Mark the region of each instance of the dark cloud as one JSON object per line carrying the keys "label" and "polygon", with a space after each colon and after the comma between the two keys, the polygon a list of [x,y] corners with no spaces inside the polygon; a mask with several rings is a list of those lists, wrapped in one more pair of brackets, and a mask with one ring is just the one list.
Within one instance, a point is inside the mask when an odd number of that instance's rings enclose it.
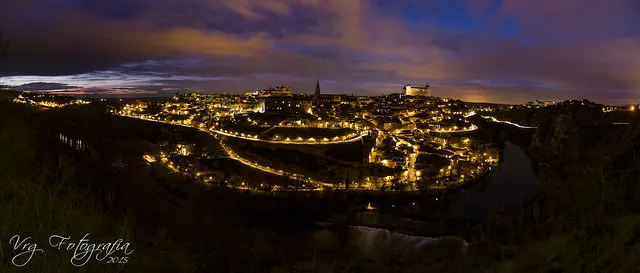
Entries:
{"label": "dark cloud", "polygon": [[[27,79],[43,82],[55,82],[80,88],[81,92],[118,94],[127,91],[142,93],[185,88],[197,88],[209,92],[222,91],[241,92],[264,85],[287,84],[305,92],[318,77],[325,80],[327,92],[374,94],[394,92],[406,81],[428,82],[448,96],[470,97],[474,91],[491,100],[529,99],[560,94],[604,100],[608,96],[631,96],[640,84],[640,60],[636,51],[640,46],[640,22],[636,0],[549,0],[533,1],[499,0],[495,9],[494,0],[454,1],[468,6],[466,13],[451,16],[473,16],[491,21],[483,31],[471,32],[438,25],[437,20],[429,20],[429,9],[423,1],[316,0],[222,0],[216,1],[194,0],[22,0],[13,2],[0,9],[0,22],[13,46],[0,69],[3,74],[13,76],[36,75],[52,78],[9,77],[14,86],[28,84]],[[403,18],[402,9],[426,11],[425,18]],[[517,31],[507,36],[497,29],[511,23]]]}
{"label": "dark cloud", "polygon": [[13,86],[9,87],[13,90],[18,91],[34,91],[51,90],[55,90],[70,89],[81,88],[77,86],[72,86],[65,84],[58,83],[38,82],[32,82],[34,83],[30,83],[17,86]]}
{"label": "dark cloud", "polygon": [[521,34],[539,38],[549,38],[566,42],[578,41],[587,41],[617,38],[632,35],[638,35],[640,30],[640,3],[636,0],[541,0],[535,1],[503,0],[500,12],[502,16],[513,18],[518,21],[521,29]]}

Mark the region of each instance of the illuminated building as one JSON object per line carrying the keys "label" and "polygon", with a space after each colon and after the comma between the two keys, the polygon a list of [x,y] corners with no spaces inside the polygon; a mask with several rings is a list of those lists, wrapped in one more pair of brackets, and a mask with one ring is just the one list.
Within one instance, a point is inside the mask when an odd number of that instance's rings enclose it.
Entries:
{"label": "illuminated building", "polygon": [[268,89],[260,90],[259,90],[252,92],[247,93],[247,95],[258,96],[262,97],[283,96],[291,96],[291,89],[290,87],[286,87],[283,85],[274,88],[270,87]]}
{"label": "illuminated building", "polygon": [[412,87],[408,82],[407,85],[405,85],[403,89],[403,93],[404,95],[413,96],[430,96],[430,87],[427,83],[427,85],[423,87]]}

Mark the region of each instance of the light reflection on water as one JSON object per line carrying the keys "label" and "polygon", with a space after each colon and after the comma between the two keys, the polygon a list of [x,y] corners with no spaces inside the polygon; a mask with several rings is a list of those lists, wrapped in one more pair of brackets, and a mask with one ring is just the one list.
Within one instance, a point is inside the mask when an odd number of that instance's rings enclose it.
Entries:
{"label": "light reflection on water", "polygon": [[488,178],[488,184],[485,188],[475,190],[472,188],[454,196],[443,199],[452,199],[449,207],[441,215],[451,218],[482,220],[495,213],[503,206],[520,206],[522,202],[531,197],[534,193],[536,176],[529,157],[521,148],[510,142],[505,142],[503,153],[503,160],[499,168],[491,173]]}

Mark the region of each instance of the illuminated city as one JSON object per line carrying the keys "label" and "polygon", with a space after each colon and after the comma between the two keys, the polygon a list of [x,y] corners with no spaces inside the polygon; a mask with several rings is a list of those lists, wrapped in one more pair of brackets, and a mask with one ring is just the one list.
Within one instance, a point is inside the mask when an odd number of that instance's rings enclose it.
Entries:
{"label": "illuminated city", "polygon": [[0,268],[0,272],[317,273],[517,273],[640,272],[640,53],[640,1],[624,0],[428,0],[124,0],[15,0],[0,4]]}
{"label": "illuminated city", "polygon": [[[427,93],[416,95],[397,94],[388,96],[372,97],[315,94],[310,96],[291,94],[290,88],[281,87],[288,91],[275,97],[273,93],[249,92],[245,95],[216,95],[188,93],[174,97],[164,103],[152,105],[143,101],[125,105],[120,109],[114,110],[114,114],[154,121],[191,127],[211,133],[219,140],[227,156],[255,169],[304,181],[309,184],[305,189],[342,188],[348,187],[354,190],[414,190],[443,189],[456,186],[480,177],[499,162],[499,152],[487,143],[477,143],[471,139],[477,127],[468,120],[473,114],[462,101],[428,96]],[[355,167],[370,170],[379,170],[387,175],[374,176],[358,173],[347,180],[320,174],[294,174],[284,166],[269,161],[269,154],[252,161],[244,157],[241,149],[234,149],[227,140],[257,142],[262,145],[277,144],[302,146],[348,144],[360,149],[370,147],[362,156],[362,160],[354,163]],[[181,149],[177,149],[171,153],[181,154]],[[169,167],[177,164],[169,162]]]}

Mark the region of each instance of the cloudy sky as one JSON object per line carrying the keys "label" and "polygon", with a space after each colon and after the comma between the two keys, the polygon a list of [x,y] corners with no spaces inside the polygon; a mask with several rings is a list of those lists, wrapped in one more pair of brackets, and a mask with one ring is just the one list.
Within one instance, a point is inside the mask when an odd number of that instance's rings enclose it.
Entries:
{"label": "cloudy sky", "polygon": [[375,95],[399,92],[406,82],[418,85],[431,84],[434,95],[466,100],[516,103],[534,100],[585,98],[605,103],[620,104],[640,101],[640,0],[632,0],[288,0],[8,0],[0,8],[0,30],[10,47],[0,64],[0,84],[9,85],[18,90],[57,92],[71,94],[134,95],[167,95],[188,89],[210,92],[241,92],[283,84],[291,86],[294,93],[312,93],[316,78],[320,79],[323,93]]}

